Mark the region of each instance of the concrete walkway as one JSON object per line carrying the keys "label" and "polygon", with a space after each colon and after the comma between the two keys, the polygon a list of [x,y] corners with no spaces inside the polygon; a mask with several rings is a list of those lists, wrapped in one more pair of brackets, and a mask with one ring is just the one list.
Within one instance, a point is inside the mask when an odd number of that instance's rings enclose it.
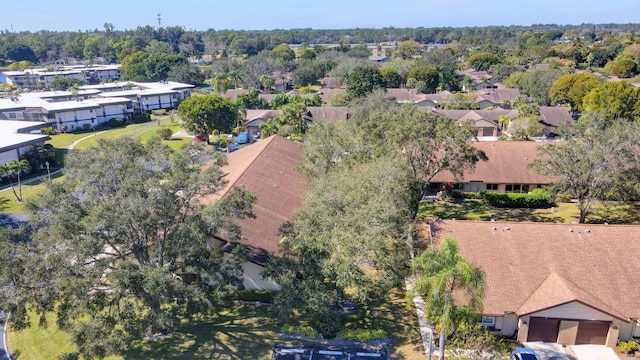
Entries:
{"label": "concrete walkway", "polygon": [[[424,299],[416,293],[413,298],[413,302],[417,312],[420,333],[422,338],[423,346],[426,356],[429,357],[429,353],[431,350],[433,358],[440,358],[440,351],[434,343],[433,340],[433,332],[427,319],[426,306]],[[415,276],[405,279],[406,290],[411,291],[415,282]]]}
{"label": "concrete walkway", "polygon": [[607,347],[603,345],[572,345],[570,347],[573,352],[578,360],[620,360],[620,358],[612,348]]}

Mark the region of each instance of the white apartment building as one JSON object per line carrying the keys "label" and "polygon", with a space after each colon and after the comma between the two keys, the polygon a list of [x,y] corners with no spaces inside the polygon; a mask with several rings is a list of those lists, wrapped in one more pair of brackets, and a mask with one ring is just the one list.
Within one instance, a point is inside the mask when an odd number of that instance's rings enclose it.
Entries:
{"label": "white apartment building", "polygon": [[103,80],[118,80],[121,74],[119,64],[111,65],[93,65],[85,66],[81,65],[75,66],[60,66],[30,69],[15,71],[5,71],[1,73],[5,76],[8,84],[21,87],[42,88],[48,88],[50,84],[56,77],[71,78],[85,81],[85,83],[92,83],[99,82]]}
{"label": "white apartment building", "polygon": [[63,126],[69,131],[86,128],[92,128],[113,118],[130,118],[147,110],[175,108],[183,100],[190,96],[193,85],[171,82],[146,83],[128,82],[118,82],[101,85],[94,85],[82,86],[76,96],[67,91],[50,91],[22,93],[21,95],[0,99],[0,120],[30,121],[47,122],[56,131],[61,131]]}

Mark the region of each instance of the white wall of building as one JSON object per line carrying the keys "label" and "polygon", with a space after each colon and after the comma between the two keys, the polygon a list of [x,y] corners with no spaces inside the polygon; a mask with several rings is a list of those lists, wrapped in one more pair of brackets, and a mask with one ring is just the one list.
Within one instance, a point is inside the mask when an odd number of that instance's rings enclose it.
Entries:
{"label": "white wall of building", "polygon": [[245,262],[242,267],[244,272],[244,285],[246,289],[253,290],[267,290],[278,291],[282,288],[276,283],[267,279],[264,279],[262,275],[264,268],[261,266],[254,263],[249,262]]}
{"label": "white wall of building", "polygon": [[15,149],[4,152],[0,152],[0,165],[12,162],[14,160],[19,160],[18,154],[16,150]]}

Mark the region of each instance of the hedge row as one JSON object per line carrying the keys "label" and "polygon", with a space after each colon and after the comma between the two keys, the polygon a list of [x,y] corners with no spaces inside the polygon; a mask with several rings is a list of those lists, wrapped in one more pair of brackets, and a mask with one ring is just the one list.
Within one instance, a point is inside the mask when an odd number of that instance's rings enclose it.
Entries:
{"label": "hedge row", "polygon": [[355,330],[343,330],[340,334],[340,338],[344,340],[349,340],[363,342],[380,339],[385,339],[388,337],[388,333],[386,331],[379,329],[374,330],[372,329],[357,329]]}
{"label": "hedge row", "polygon": [[495,193],[487,191],[482,191],[479,193],[481,197],[488,205],[496,207],[507,208],[541,208],[550,205],[549,195],[541,189],[534,189],[531,193],[527,194],[521,193]]}

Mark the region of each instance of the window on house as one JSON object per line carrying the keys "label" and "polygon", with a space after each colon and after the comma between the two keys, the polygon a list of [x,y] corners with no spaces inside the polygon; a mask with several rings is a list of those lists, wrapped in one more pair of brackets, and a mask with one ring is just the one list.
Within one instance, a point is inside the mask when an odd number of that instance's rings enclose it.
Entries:
{"label": "window on house", "polygon": [[529,191],[529,187],[528,185],[516,184],[507,184],[505,188],[505,191],[508,192],[512,192],[525,193]]}
{"label": "window on house", "polygon": [[486,190],[498,190],[498,184],[486,184]]}
{"label": "window on house", "polygon": [[9,114],[9,118],[11,119],[15,119],[16,117],[16,113],[12,113],[14,112],[10,113]]}
{"label": "window on house", "polygon": [[460,183],[455,183],[452,188],[454,190],[463,190],[464,188],[464,184]]}
{"label": "window on house", "polygon": [[481,319],[480,324],[484,326],[491,327],[495,326],[495,317],[493,316],[482,316]]}

